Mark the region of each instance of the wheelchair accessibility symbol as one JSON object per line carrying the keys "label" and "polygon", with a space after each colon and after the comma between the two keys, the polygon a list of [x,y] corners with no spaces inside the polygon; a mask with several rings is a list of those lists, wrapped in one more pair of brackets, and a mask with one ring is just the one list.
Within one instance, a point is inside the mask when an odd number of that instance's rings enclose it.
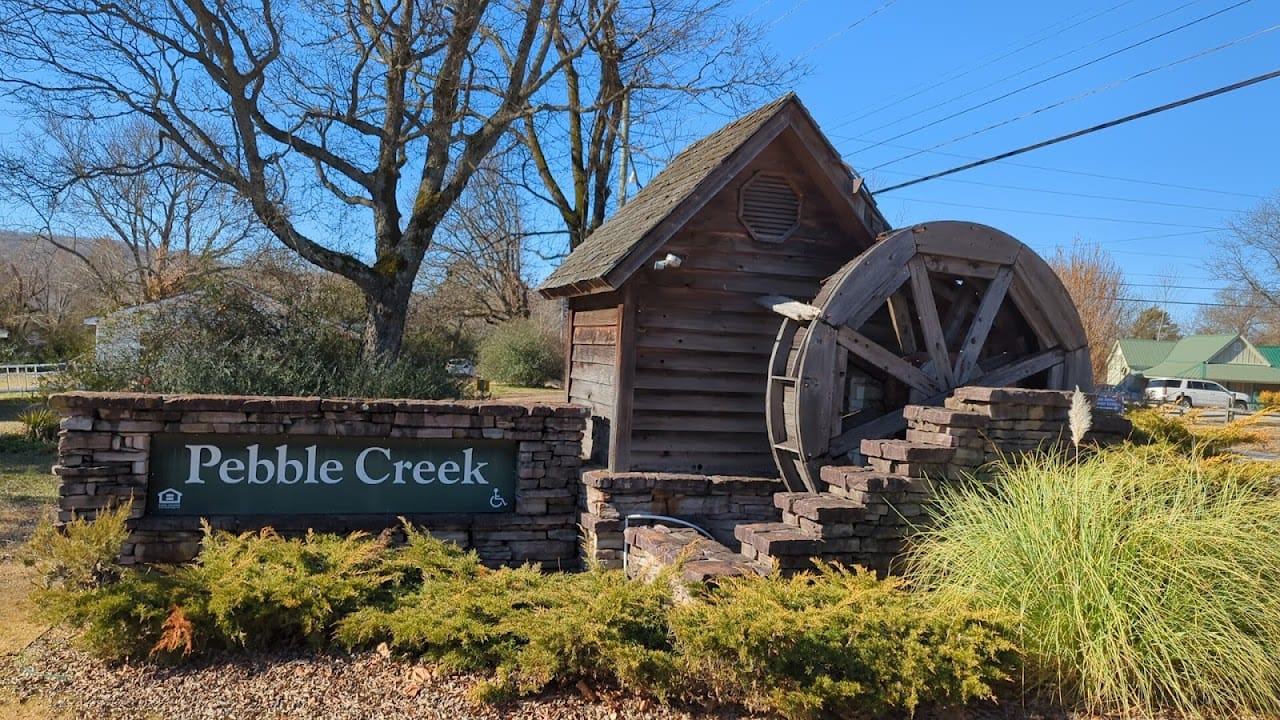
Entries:
{"label": "wheelchair accessibility symbol", "polygon": [[491,507],[496,509],[505,507],[508,505],[508,501],[504,498],[501,495],[498,488],[494,488],[492,497],[488,500]]}

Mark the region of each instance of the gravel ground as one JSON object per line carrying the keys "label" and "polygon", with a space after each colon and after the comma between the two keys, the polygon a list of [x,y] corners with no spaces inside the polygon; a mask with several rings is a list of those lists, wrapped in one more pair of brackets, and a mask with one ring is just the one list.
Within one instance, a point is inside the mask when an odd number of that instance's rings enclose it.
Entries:
{"label": "gravel ground", "polygon": [[[105,720],[758,720],[777,720],[769,716],[748,713],[739,708],[679,708],[584,685],[498,706],[479,704],[466,697],[478,677],[440,673],[430,665],[412,664],[371,652],[352,655],[315,653],[299,650],[270,653],[226,653],[176,666],[109,664],[92,658],[73,648],[69,634],[56,630],[45,634],[14,658],[0,658],[0,691],[9,691],[21,701],[40,696],[60,717]],[[922,711],[914,720],[1087,720],[1057,708],[1025,708],[1010,704],[980,703],[936,714]]]}
{"label": "gravel ground", "polygon": [[714,711],[691,711],[583,686],[499,706],[480,705],[466,698],[467,690],[477,682],[475,676],[439,674],[433,667],[394,660],[372,652],[350,655],[326,654],[297,651],[270,653],[227,653],[173,667],[103,663],[73,649],[66,634],[51,631],[11,661],[0,663],[0,689],[12,692],[21,700],[38,695],[67,717],[121,720],[400,720],[498,720],[507,718],[606,720],[766,720],[731,708]]}

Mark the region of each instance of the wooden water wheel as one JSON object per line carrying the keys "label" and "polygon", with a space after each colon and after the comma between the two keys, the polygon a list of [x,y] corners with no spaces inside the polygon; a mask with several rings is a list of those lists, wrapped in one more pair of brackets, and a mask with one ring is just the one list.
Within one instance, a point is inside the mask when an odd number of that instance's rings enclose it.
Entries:
{"label": "wooden water wheel", "polygon": [[935,222],[893,231],[830,277],[811,304],[775,297],[761,300],[786,317],[777,337],[770,364],[767,398],[767,424],[775,460],[787,486],[794,491],[818,491],[818,470],[824,464],[845,464],[863,439],[891,437],[905,428],[902,409],[909,404],[938,405],[956,388],[965,385],[1062,389],[1091,387],[1091,366],[1084,330],[1073,302],[1054,272],[1034,251],[1010,236],[987,226],[957,222]]}

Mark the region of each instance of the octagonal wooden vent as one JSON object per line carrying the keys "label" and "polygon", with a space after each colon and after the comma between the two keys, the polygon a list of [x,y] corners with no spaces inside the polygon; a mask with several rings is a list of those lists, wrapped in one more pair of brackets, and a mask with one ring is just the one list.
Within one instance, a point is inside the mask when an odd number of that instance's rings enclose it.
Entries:
{"label": "octagonal wooden vent", "polygon": [[754,238],[759,241],[777,243],[785,241],[799,226],[802,197],[792,186],[785,176],[761,173],[757,173],[744,184],[740,192],[739,219]]}

